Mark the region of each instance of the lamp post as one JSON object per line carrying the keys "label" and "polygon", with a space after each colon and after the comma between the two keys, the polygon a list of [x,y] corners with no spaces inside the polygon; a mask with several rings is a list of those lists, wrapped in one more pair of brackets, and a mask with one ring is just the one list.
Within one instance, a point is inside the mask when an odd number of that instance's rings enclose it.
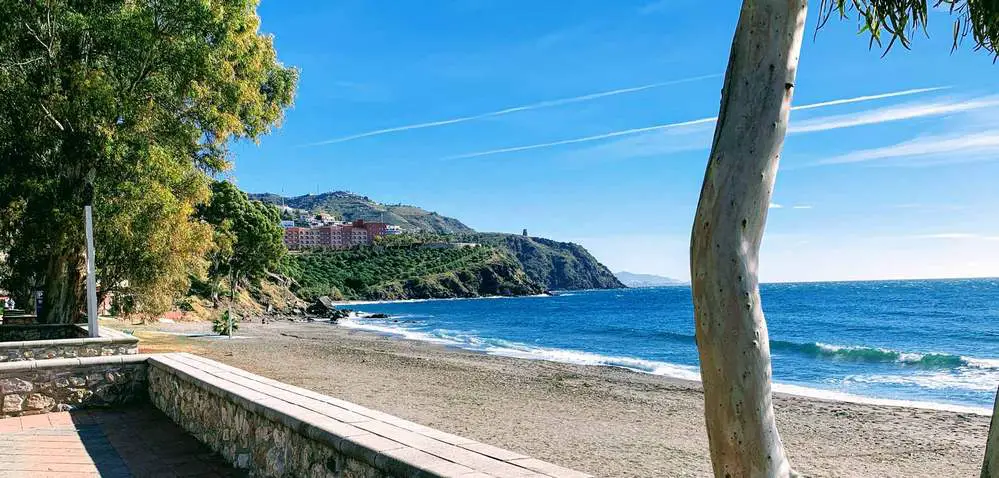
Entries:
{"label": "lamp post", "polygon": [[87,261],[87,304],[89,333],[90,337],[94,338],[99,336],[99,326],[97,316],[96,281],[95,272],[95,251],[93,239],[92,211],[93,193],[93,185],[91,180],[86,185],[84,191],[85,232],[86,238],[87,253],[86,257]]}

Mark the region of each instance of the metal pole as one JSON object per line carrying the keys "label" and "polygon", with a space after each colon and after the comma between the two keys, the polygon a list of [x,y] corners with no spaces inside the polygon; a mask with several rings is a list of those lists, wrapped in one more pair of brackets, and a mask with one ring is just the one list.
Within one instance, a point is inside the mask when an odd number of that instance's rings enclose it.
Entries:
{"label": "metal pole", "polygon": [[99,332],[98,327],[95,270],[95,266],[94,259],[95,255],[93,237],[92,214],[92,207],[88,204],[85,208],[85,226],[87,249],[87,293],[88,321],[90,337],[99,337]]}

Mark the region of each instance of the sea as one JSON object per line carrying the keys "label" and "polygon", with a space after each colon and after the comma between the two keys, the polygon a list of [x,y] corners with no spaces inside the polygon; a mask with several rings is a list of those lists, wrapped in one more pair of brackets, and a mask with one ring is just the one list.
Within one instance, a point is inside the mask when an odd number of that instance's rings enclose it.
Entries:
{"label": "sea", "polygon": [[[903,405],[984,414],[991,413],[999,380],[999,279],[963,279],[959,280],[925,280],[763,284],[761,294],[769,329],[775,391],[807,396],[864,403]],[[585,365],[618,367],[644,373],[699,381],[690,287],[669,287],[557,292],[554,296],[365,303],[347,306],[358,311],[390,314],[389,319],[348,319],[341,322],[344,326],[461,348],[488,354]]]}

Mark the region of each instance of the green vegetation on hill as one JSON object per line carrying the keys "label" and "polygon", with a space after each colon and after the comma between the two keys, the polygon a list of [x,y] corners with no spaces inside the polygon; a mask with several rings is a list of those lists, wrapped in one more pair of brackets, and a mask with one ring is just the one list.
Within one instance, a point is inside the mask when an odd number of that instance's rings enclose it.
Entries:
{"label": "green vegetation on hill", "polygon": [[501,249],[490,247],[476,247],[436,249],[414,245],[402,247],[365,247],[348,250],[307,252],[285,256],[280,267],[282,273],[295,281],[294,292],[304,299],[309,300],[325,295],[338,299],[371,299],[375,300],[530,295],[544,292],[544,287],[530,279],[516,260]]}
{"label": "green vegetation on hill", "polygon": [[382,222],[399,226],[409,230],[443,234],[466,233],[474,231],[456,219],[440,215],[414,206],[404,205],[388,205],[376,202],[367,197],[347,192],[337,191],[314,195],[306,195],[287,198],[272,193],[250,194],[251,198],[270,204],[281,205],[314,213],[323,212],[339,216],[344,220],[351,221],[359,219]]}
{"label": "green vegetation on hill", "polygon": [[550,290],[604,289],[625,287],[613,274],[610,270],[596,259],[583,247],[577,244],[512,234],[494,233],[475,233],[455,236],[457,240],[484,244],[500,248],[508,252],[518,260],[529,277]]}

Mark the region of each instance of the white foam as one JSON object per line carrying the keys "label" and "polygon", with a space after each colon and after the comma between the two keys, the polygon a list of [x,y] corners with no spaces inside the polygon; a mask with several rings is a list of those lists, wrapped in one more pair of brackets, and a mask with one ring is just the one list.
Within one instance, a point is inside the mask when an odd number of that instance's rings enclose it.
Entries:
{"label": "white foam", "polygon": [[[360,321],[354,318],[341,319],[338,324],[349,328],[401,336],[407,339],[453,346],[494,355],[533,360],[542,360],[580,365],[618,367],[634,371],[684,380],[700,382],[701,378],[698,367],[622,356],[612,356],[575,350],[539,347],[498,339],[490,339],[458,331],[438,330],[427,332],[409,329],[399,325],[384,325],[371,321]],[[775,383],[772,389],[776,392],[817,399],[863,404],[895,406],[969,413],[988,416],[992,414],[991,409],[978,407],[932,402],[874,398],[842,392],[789,384]],[[989,390],[994,389],[994,382],[989,385]]]}
{"label": "white foam", "polygon": [[988,416],[992,416],[992,410],[987,408],[922,401],[891,399],[880,399],[842,392],[818,389],[796,385],[775,383],[772,389],[776,392],[805,397],[842,402],[876,405],[894,406],[948,411]]}
{"label": "white foam", "polygon": [[999,359],[984,359],[972,357],[964,357],[963,355],[962,359],[971,367],[975,367],[989,369],[999,369]]}
{"label": "white foam", "polygon": [[512,299],[535,298],[543,298],[554,297],[552,294],[542,294],[515,296],[488,296],[465,298],[443,298],[421,299],[407,299],[385,300],[360,300],[338,301],[333,304],[337,306],[360,305],[385,304],[404,303],[436,302],[441,301],[454,301],[477,300]]}
{"label": "white foam", "polygon": [[878,383],[915,386],[928,389],[960,389],[978,392],[989,392],[994,391],[999,383],[999,374],[993,369],[982,369],[966,367],[962,367],[956,370],[943,372],[926,372],[903,375],[883,374],[861,375],[851,375],[845,378],[845,382]]}

